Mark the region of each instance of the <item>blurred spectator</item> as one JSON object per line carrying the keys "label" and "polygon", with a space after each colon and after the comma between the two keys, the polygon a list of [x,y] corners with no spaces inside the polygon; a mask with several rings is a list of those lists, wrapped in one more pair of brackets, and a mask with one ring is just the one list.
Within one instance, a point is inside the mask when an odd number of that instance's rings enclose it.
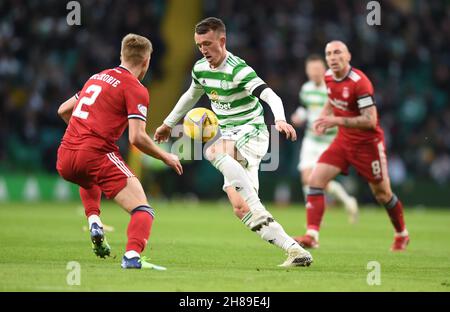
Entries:
{"label": "blurred spectator", "polygon": [[57,107],[81,88],[89,76],[102,69],[115,66],[121,62],[116,52],[124,35],[130,32],[135,32],[150,38],[156,48],[152,56],[152,64],[149,76],[155,77],[162,74],[159,60],[164,51],[164,43],[159,33],[160,24],[165,8],[165,0],[155,0],[150,2],[137,0],[126,0],[80,1],[82,9],[81,26],[68,26],[66,20],[67,11],[65,3],[53,0],[41,1],[34,0],[24,1],[0,1],[0,89],[1,113],[0,140],[0,160],[11,170],[43,170],[54,171],[56,150],[65,128],[64,124],[56,115]]}
{"label": "blurred spectator", "polygon": [[[407,0],[403,1],[389,0],[381,2],[381,26],[369,26],[366,22],[367,11],[366,6],[368,1],[284,0],[273,1],[261,0],[256,4],[250,0],[205,1],[205,15],[220,16],[228,26],[229,49],[249,62],[283,99],[287,115],[291,114],[299,104],[297,96],[299,88],[304,81],[304,60],[310,53],[323,53],[326,42],[335,39],[340,39],[346,42],[352,53],[352,65],[361,68],[371,79],[376,89],[376,99],[382,125],[386,133],[387,146],[399,152],[391,160],[396,180],[399,184],[406,178],[406,174],[418,177],[428,176],[442,182],[444,177],[431,174],[430,165],[445,167],[446,161],[444,156],[450,154],[450,52],[447,46],[450,39],[450,3],[444,0],[428,1]],[[435,159],[436,149],[442,149],[442,155]],[[290,170],[291,166],[283,166],[282,170]],[[270,121],[272,117],[269,112],[266,116]]]}
{"label": "blurred spectator", "polygon": [[407,173],[406,168],[404,162],[400,156],[399,158],[399,155],[395,153],[391,153],[391,156],[389,157],[388,164],[388,169],[390,177],[391,183],[395,186],[400,185],[406,181],[407,177]]}
{"label": "blurred spectator", "polygon": [[438,182],[439,184],[443,184],[447,183],[450,179],[450,158],[448,154],[441,154],[437,156],[437,158],[431,163],[430,173],[434,180]]}

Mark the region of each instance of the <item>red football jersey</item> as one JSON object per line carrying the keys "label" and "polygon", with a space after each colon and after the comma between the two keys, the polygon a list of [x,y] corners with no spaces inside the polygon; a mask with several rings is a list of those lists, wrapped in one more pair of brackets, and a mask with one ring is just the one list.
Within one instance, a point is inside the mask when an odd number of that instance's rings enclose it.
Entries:
{"label": "red football jersey", "polygon": [[[352,67],[344,79],[338,80],[335,79],[331,70],[328,70],[325,75],[325,82],[327,86],[328,97],[335,116],[350,117],[360,116],[360,109],[366,108],[375,105],[374,96],[374,90],[371,82],[363,72]],[[338,131],[337,140],[341,140],[349,144],[356,144],[377,141],[384,138],[384,134],[379,124],[379,120],[377,120],[377,126],[375,130],[366,130],[351,128],[340,126]]]}
{"label": "red football jersey", "polygon": [[125,68],[120,66],[115,68],[105,70],[90,77],[82,89],[76,96],[78,100],[74,107],[70,121],[62,141],[62,147],[69,149],[98,151],[108,153],[119,150],[116,143],[128,125],[128,119],[137,118],[146,122],[147,110],[149,103],[149,97],[148,90]]}

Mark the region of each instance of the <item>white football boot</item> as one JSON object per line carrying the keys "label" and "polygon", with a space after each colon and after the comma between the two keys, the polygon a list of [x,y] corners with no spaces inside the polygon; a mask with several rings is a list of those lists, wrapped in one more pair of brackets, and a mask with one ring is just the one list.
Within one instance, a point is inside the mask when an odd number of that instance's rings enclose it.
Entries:
{"label": "white football boot", "polygon": [[288,258],[285,260],[286,261],[278,266],[282,267],[287,267],[306,266],[310,266],[310,265],[313,261],[312,255],[307,251],[297,244],[295,244],[288,248],[287,254],[288,252]]}

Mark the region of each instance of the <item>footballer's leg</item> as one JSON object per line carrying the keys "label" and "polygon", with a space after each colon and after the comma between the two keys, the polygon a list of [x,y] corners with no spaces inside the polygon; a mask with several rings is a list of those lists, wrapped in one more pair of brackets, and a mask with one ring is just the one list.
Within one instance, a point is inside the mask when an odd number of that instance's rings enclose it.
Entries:
{"label": "footballer's leg", "polygon": [[391,249],[393,251],[404,251],[409,241],[409,235],[405,225],[403,213],[403,207],[402,203],[392,191],[388,171],[387,158],[385,152],[384,142],[380,141],[364,145],[359,150],[358,157],[353,157],[352,164],[357,170],[359,174],[365,178],[368,182],[372,192],[378,203],[384,206],[389,216],[395,231],[395,237]]}
{"label": "footballer's leg", "polygon": [[86,217],[88,218],[89,228],[91,238],[93,253],[99,257],[104,258],[110,255],[111,249],[105,237],[103,224],[100,218],[100,211],[101,191],[100,187],[96,185],[92,185],[92,187],[88,188],[80,187],[79,189],[80,197],[82,201],[85,211]]}
{"label": "footballer's leg", "polygon": [[233,141],[222,140],[209,148],[206,153],[207,157],[216,168],[222,173],[229,184],[225,189],[236,214],[242,221],[245,225],[255,232],[263,239],[287,251],[290,257],[282,266],[303,266],[310,265],[312,261],[311,255],[300,246],[289,236],[284,231],[280,224],[274,220],[272,216],[265,208],[262,204],[253,185],[251,180],[246,171],[238,161],[229,154],[236,156],[237,152],[235,149]]}
{"label": "footballer's leg", "polygon": [[[283,249],[287,252],[288,256],[287,260],[283,264],[279,265],[283,267],[298,266],[309,266],[313,260],[311,254],[305,250],[303,248],[284,232],[282,226],[271,217],[270,213],[260,215],[259,220],[254,217],[250,211],[250,209],[246,203],[236,190],[232,186],[226,187],[226,192],[231,202],[236,216],[241,220],[253,231],[254,231],[265,240],[272,244],[274,244]],[[252,226],[258,224],[257,226],[252,228]]]}
{"label": "footballer's leg", "polygon": [[311,175],[313,167],[309,167],[301,170],[301,172],[300,176],[303,188],[303,193],[305,201],[306,201],[307,196],[309,189],[309,179]]}
{"label": "footballer's leg", "polygon": [[335,180],[331,180],[326,187],[326,192],[332,195],[343,204],[348,215],[349,221],[352,224],[356,223],[358,218],[358,204],[356,198],[348,194],[342,185],[342,184]]}
{"label": "footballer's leg", "polygon": [[403,209],[403,205],[399,198],[392,192],[390,185],[389,178],[385,177],[382,182],[378,183],[369,183],[371,189],[377,201],[384,206],[388,214],[395,231],[394,241],[391,247],[391,251],[401,251],[405,250],[409,242],[409,234],[406,227],[404,219]]}
{"label": "footballer's leg", "polygon": [[114,198],[115,201],[128,212],[130,213],[131,217],[128,227],[127,232],[128,239],[126,247],[126,251],[122,259],[122,268],[134,268],[139,269],[143,268],[148,269],[165,270],[165,268],[147,262],[145,257],[141,257],[141,254],[145,248],[149,238],[154,217],[154,210],[149,205],[141,184],[136,177],[129,177],[126,181],[126,185],[120,190]]}
{"label": "footballer's leg", "polygon": [[306,210],[307,228],[306,235],[294,238],[301,246],[308,248],[317,248],[319,245],[319,231],[325,208],[324,189],[329,182],[340,173],[341,169],[332,165],[324,163],[318,163],[315,167],[309,179],[309,191],[307,197]]}
{"label": "footballer's leg", "polygon": [[247,204],[234,188],[234,187],[230,186],[226,188],[226,192],[230,201],[232,205],[234,214],[241,220],[243,219],[243,218],[250,210]]}

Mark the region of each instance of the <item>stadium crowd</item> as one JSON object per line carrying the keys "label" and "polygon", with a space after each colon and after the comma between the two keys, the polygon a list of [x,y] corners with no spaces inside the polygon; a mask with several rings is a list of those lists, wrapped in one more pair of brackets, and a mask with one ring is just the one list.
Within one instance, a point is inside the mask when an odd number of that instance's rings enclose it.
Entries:
{"label": "stadium crowd", "polygon": [[[447,47],[450,37],[450,5],[445,1],[381,1],[381,26],[368,26],[366,1],[260,0],[257,5],[251,0],[232,0],[228,1],[205,1],[205,15],[217,15],[222,17],[228,26],[228,48],[251,64],[259,73],[282,97],[288,117],[298,106],[298,90],[305,80],[304,61],[310,53],[319,53],[323,55],[325,43],[333,39],[340,39],[347,43],[352,53],[352,64],[366,73],[374,83],[381,122],[387,138],[393,183],[402,183],[409,174],[412,178],[431,176],[436,182],[445,183],[450,181],[450,52]],[[284,164],[296,163],[297,159],[292,159]],[[292,169],[292,165],[284,169]]]}
{"label": "stadium crowd", "polygon": [[[405,1],[387,0],[381,2],[381,26],[369,26],[366,21],[366,1],[261,0],[256,3],[250,0],[205,1],[203,16],[218,16],[227,24],[228,49],[248,62],[283,99],[287,117],[298,107],[298,90],[305,80],[304,60],[311,53],[323,53],[325,43],[332,39],[341,39],[347,43],[353,55],[352,65],[365,71],[374,84],[381,123],[386,133],[393,184],[400,184],[408,178],[431,178],[440,184],[450,183],[450,52],[447,45],[450,40],[450,6],[446,0],[426,1]],[[128,0],[124,1],[87,1],[83,4],[89,13],[82,16],[82,25],[77,32],[71,31],[66,22],[66,8],[54,5],[56,1],[0,1],[0,171],[35,170],[54,171],[56,150],[66,125],[56,115],[57,105],[73,94],[93,72],[118,64],[115,52],[123,35],[134,31],[150,38],[156,47],[147,81],[162,74],[157,62],[164,53],[164,41],[159,32],[166,5],[165,0],[151,1]],[[297,146],[282,142],[281,172],[293,171],[298,160]],[[272,122],[270,110],[266,109],[267,121]],[[126,5],[126,15],[122,8]]]}
{"label": "stadium crowd", "polygon": [[[164,54],[164,42],[160,35],[159,27],[165,8],[165,0],[146,2],[137,0],[117,1],[80,1],[82,6],[81,26],[68,26],[66,18],[69,11],[58,1],[0,1],[0,8],[0,95],[0,170],[39,170],[43,168],[48,171],[55,172],[56,150],[65,129],[65,125],[56,114],[58,106],[77,91],[93,73],[119,64],[117,49],[123,36],[130,32],[138,33],[149,38],[157,49],[153,52],[151,71],[147,76],[147,82],[154,77],[162,74],[159,64],[160,57]],[[126,6],[126,15],[122,12]]]}

